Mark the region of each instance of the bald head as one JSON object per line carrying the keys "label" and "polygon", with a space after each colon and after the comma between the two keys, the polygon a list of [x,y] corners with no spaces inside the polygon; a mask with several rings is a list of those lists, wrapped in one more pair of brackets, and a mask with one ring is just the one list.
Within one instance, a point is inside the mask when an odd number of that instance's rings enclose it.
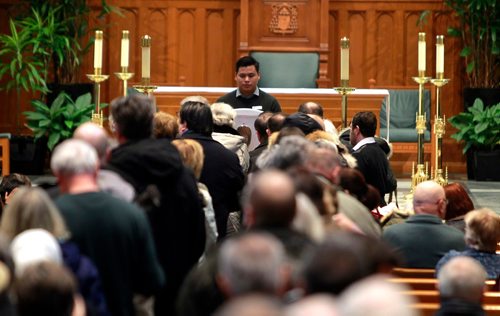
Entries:
{"label": "bald head", "polygon": [[433,181],[426,181],[417,185],[414,193],[413,200],[413,204],[414,210],[416,214],[428,214],[437,216],[441,218],[444,218],[446,208],[446,204],[445,191],[440,185]]}
{"label": "bald head", "polygon": [[298,111],[299,112],[307,114],[314,114],[320,116],[322,119],[323,117],[323,109],[321,105],[315,102],[306,102],[304,103],[303,103],[299,106]]}
{"label": "bald head", "polygon": [[245,209],[245,222],[249,227],[257,226],[288,227],[293,220],[296,210],[296,205],[295,196],[296,192],[294,184],[292,180],[286,173],[276,170],[268,170],[261,172],[255,176],[245,190],[245,199],[244,203]]}
{"label": "bald head", "polygon": [[81,140],[89,144],[96,149],[99,159],[103,163],[107,153],[108,143],[108,135],[105,129],[95,124],[90,122],[86,122],[78,127],[73,134],[73,138]]}

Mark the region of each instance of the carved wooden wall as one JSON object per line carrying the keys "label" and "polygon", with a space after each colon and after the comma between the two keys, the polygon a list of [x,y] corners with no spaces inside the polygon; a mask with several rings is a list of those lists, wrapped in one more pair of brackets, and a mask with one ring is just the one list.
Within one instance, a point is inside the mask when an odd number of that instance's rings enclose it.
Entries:
{"label": "carved wooden wall", "polygon": [[[350,37],[351,46],[350,71],[351,85],[358,88],[369,88],[369,80],[374,79],[377,87],[404,85],[417,88],[410,78],[417,73],[417,34],[420,29],[416,24],[422,10],[433,10],[423,30],[427,33],[427,72],[429,76],[434,75],[435,61],[435,34],[446,34],[447,27],[454,22],[452,16],[446,10],[441,0],[393,0],[389,1],[367,0],[287,0],[129,0],[107,0],[122,10],[124,16],[112,15],[106,19],[103,72],[111,75],[110,79],[104,83],[102,101],[107,102],[121,94],[121,83],[112,74],[119,70],[120,40],[121,30],[128,29],[131,37],[130,70],[136,74],[132,81],[138,81],[141,66],[139,40],[142,35],[149,34],[152,38],[152,60],[151,77],[153,82],[160,85],[167,84],[193,86],[234,86],[234,63],[240,53],[241,4],[259,2],[269,4],[287,2],[299,6],[309,2],[321,9],[321,16],[309,15],[304,11],[306,19],[319,18],[326,20],[314,39],[327,53],[326,74],[333,87],[339,84],[339,43],[342,36]],[[447,118],[459,112],[463,107],[461,97],[463,67],[459,56],[459,41],[446,36],[445,43],[445,75],[452,82],[443,88],[443,111]],[[14,96],[0,92],[0,132],[14,132],[14,115],[15,107]],[[452,132],[449,126],[444,142],[446,157],[451,172],[464,172],[464,161],[459,146],[449,136]],[[17,1],[11,0],[0,0],[0,33],[8,29],[8,7]],[[87,82],[83,74],[92,72],[92,52],[85,57],[82,74],[82,81]],[[89,0],[92,6],[93,26],[98,24],[96,18],[101,0]],[[251,35],[253,28],[262,28],[257,17],[252,17],[248,26]],[[29,108],[28,97],[24,97],[23,109]]]}

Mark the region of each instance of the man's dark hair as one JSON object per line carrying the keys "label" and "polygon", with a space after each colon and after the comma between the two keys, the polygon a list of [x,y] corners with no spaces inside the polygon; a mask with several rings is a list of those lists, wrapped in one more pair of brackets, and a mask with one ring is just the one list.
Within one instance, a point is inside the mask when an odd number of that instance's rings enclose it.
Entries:
{"label": "man's dark hair", "polygon": [[181,123],[186,123],[188,130],[207,136],[211,136],[213,129],[213,119],[211,110],[209,106],[203,103],[199,102],[188,101],[184,103],[181,107],[179,115]]}
{"label": "man's dark hair", "polygon": [[257,132],[262,136],[260,137],[267,137],[267,135],[266,131],[268,127],[267,125],[269,118],[274,114],[271,112],[261,112],[254,122],[254,127]]}
{"label": "man's dark hair", "polygon": [[280,131],[283,126],[285,119],[289,115],[283,112],[277,112],[279,113],[274,113],[269,119],[267,124],[269,124],[267,126],[271,133],[275,132]]}
{"label": "man's dark hair", "polygon": [[321,105],[315,102],[306,102],[299,105],[298,112],[299,112],[307,114],[314,114],[320,116],[322,119],[324,114],[323,112],[323,109]]}
{"label": "man's dark hair", "polygon": [[77,290],[76,282],[71,272],[64,267],[52,262],[43,262],[41,263],[32,265],[28,267],[17,281],[14,288],[17,298],[17,308],[19,316],[32,316],[40,315],[63,316],[71,316],[74,305],[74,296]]}
{"label": "man's dark hair", "polygon": [[352,127],[358,126],[362,135],[365,137],[373,137],[375,134],[377,126],[377,119],[374,113],[372,112],[359,112],[354,115],[354,116],[352,120]]}
{"label": "man's dark hair", "polygon": [[112,119],[118,132],[129,140],[138,140],[151,137],[153,128],[153,119],[155,111],[155,106],[152,99],[142,94],[134,94],[124,97],[118,98],[111,102],[111,111]]}
{"label": "man's dark hair", "polygon": [[236,67],[235,65],[236,72],[236,74],[241,67],[255,66],[256,71],[259,72],[259,67],[260,65],[258,61],[252,57],[250,56],[242,56],[236,63]]}

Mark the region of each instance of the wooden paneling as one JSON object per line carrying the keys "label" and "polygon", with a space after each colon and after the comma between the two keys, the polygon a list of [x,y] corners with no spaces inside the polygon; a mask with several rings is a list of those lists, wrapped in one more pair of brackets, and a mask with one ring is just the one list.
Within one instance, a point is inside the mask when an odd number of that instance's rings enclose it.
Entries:
{"label": "wooden paneling", "polygon": [[[286,42],[285,50],[294,50],[314,47],[322,51],[320,70],[331,86],[339,86],[339,45],[341,37],[346,36],[351,39],[350,73],[351,85],[357,88],[369,88],[369,79],[375,79],[378,87],[398,85],[417,86],[410,77],[417,74],[417,33],[424,30],[427,34],[427,74],[433,76],[435,69],[435,35],[446,34],[446,29],[455,23],[451,13],[446,10],[442,0],[395,0],[389,1],[367,0],[197,0],[108,0],[122,10],[122,16],[112,14],[103,21],[97,20],[101,0],[89,0],[92,7],[92,26],[105,25],[104,61],[103,72],[112,76],[102,85],[102,102],[108,102],[121,94],[121,83],[112,73],[119,71],[120,42],[121,30],[126,29],[130,30],[130,71],[135,73],[132,83],[140,80],[141,62],[139,40],[146,33],[152,36],[152,82],[159,85],[216,86],[234,86],[234,62],[242,52],[241,46],[279,46]],[[443,112],[447,118],[461,111],[463,107],[461,96],[463,72],[462,61],[459,57],[460,43],[458,39],[445,37],[445,76],[452,81],[443,88]],[[299,8],[299,15],[304,19],[297,33],[289,38],[284,35],[281,41],[269,41],[270,6],[284,2],[292,3]],[[450,166],[450,172],[465,172],[465,166],[459,145],[448,136],[453,132],[449,126],[444,141],[444,161]],[[0,132],[14,132],[15,95],[1,92]],[[8,7],[18,1],[12,0],[0,0],[0,33],[8,30]],[[81,81],[88,82],[84,75],[92,72],[92,51],[84,59]],[[431,10],[427,23],[422,29],[415,24],[422,10]],[[240,15],[246,5],[247,10],[260,6],[266,8],[264,15]],[[261,31],[242,35],[242,27],[257,28]],[[23,96],[22,110],[29,109],[29,96]],[[307,11],[303,9],[307,6],[314,9]],[[405,166],[412,163],[401,161]]]}

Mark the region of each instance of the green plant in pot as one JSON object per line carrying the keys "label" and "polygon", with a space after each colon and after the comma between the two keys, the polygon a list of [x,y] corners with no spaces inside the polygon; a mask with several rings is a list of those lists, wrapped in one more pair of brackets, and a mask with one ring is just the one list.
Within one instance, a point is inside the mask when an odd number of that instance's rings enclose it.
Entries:
{"label": "green plant in pot", "polygon": [[[27,125],[34,133],[35,139],[39,139],[44,137],[48,137],[47,145],[48,149],[52,151],[55,146],[60,142],[71,137],[75,129],[82,124],[90,120],[92,112],[96,107],[91,101],[91,94],[88,93],[78,97],[75,102],[66,92],[61,92],[52,103],[50,107],[43,102],[36,100],[32,101],[32,105],[35,111],[28,111],[23,113],[27,119]],[[105,108],[107,104],[101,104],[101,108]]]}
{"label": "green plant in pot", "polygon": [[[481,99],[476,99],[473,105],[464,112],[452,117],[448,120],[452,126],[459,130],[450,137],[464,143],[463,153],[473,152],[473,166],[468,166],[475,168],[474,177],[478,180],[484,180],[488,179],[495,180],[500,180],[500,103],[493,105],[490,107],[485,107]],[[486,161],[482,162],[480,157],[486,157]],[[487,168],[484,172],[476,168]],[[488,165],[491,159],[492,166]]]}
{"label": "green plant in pot", "polygon": [[444,0],[445,4],[453,10],[459,21],[459,26],[448,28],[448,34],[452,36],[460,37],[462,42],[463,47],[460,54],[465,59],[467,76],[470,88],[493,88],[500,87],[500,40],[497,35],[500,35],[500,6],[496,0]]}

